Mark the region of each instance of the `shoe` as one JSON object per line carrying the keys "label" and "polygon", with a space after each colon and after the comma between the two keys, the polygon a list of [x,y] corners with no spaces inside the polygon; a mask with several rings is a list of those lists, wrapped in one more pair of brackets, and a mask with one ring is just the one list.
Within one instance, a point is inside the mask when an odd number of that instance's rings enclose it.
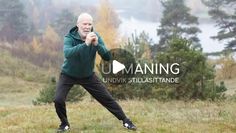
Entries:
{"label": "shoe", "polygon": [[65,126],[65,124],[61,124],[57,130],[57,133],[66,132],[66,131],[70,131],[70,125],[66,124]]}
{"label": "shoe", "polygon": [[130,122],[130,120],[126,118],[127,119],[123,120],[123,126],[128,129],[131,130],[137,130],[137,128],[132,122],[131,120]]}

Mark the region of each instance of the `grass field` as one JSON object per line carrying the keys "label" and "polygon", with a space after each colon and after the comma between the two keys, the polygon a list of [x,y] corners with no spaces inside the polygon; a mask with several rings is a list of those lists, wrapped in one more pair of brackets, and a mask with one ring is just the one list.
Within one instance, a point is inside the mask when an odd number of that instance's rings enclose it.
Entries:
{"label": "grass field", "polygon": [[[230,101],[219,102],[199,101],[190,101],[186,102],[180,101],[176,101],[162,102],[154,100],[143,101],[135,100],[129,100],[127,101],[119,101],[124,110],[138,127],[137,133],[232,133],[236,132],[236,102]],[[30,81],[26,81],[21,79],[5,76],[0,79],[0,89],[1,90],[0,97],[0,133],[54,133],[58,127],[59,121],[56,115],[53,105],[33,106],[31,101],[39,95],[39,90],[43,88],[44,84]],[[128,131],[122,127],[122,123],[114,117],[105,109],[95,101],[91,101],[89,96],[87,95],[83,101],[76,103],[68,103],[68,114],[72,129],[71,133],[129,133],[132,131]]]}
{"label": "grass field", "polygon": [[[232,133],[236,132],[236,103],[230,102],[216,102],[218,103],[197,101],[193,102],[174,101],[166,102],[161,102],[154,100],[145,101],[131,100],[126,101],[118,101],[128,115],[138,127],[137,133],[203,133]],[[41,106],[28,106],[6,107],[0,107],[0,133],[52,133],[56,131],[59,121],[55,113],[53,105],[45,105]],[[121,122],[114,117],[105,109],[95,101],[84,100],[84,101],[77,103],[72,103],[68,104],[68,114],[71,125],[71,133],[124,133],[129,132],[121,126]]]}
{"label": "grass field", "polygon": [[44,84],[35,82],[27,81],[17,78],[13,78],[8,76],[3,76],[5,77],[0,77],[0,91],[1,89],[0,96],[0,107],[3,106],[13,106],[24,105],[28,105],[32,104],[32,100],[36,97],[38,96],[39,90],[43,88]]}

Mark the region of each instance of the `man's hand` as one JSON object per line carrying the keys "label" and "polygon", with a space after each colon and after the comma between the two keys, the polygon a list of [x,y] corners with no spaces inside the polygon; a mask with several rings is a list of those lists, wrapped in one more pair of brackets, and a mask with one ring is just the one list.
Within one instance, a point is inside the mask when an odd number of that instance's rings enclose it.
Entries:
{"label": "man's hand", "polygon": [[85,43],[87,44],[85,45],[90,45],[91,44],[95,46],[98,44],[98,39],[97,35],[93,32],[89,32],[91,33],[87,34]]}
{"label": "man's hand", "polygon": [[98,37],[97,36],[92,40],[92,44],[95,46],[99,45],[98,44]]}

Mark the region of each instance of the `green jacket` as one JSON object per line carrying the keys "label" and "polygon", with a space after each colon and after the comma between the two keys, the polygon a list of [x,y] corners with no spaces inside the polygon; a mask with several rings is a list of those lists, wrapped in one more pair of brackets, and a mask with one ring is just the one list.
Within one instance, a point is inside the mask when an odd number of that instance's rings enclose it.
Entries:
{"label": "green jacket", "polygon": [[64,38],[64,45],[63,49],[64,55],[64,62],[62,66],[62,73],[64,73],[70,76],[80,78],[88,77],[92,75],[93,73],[94,66],[95,62],[96,52],[103,58],[101,59],[107,60],[107,61],[111,59],[111,56],[104,44],[104,43],[101,37],[100,37],[97,32],[96,34],[98,37],[98,45],[96,46],[92,46],[94,45],[87,46],[83,40],[81,38],[78,32],[78,30],[77,26],[74,26]]}

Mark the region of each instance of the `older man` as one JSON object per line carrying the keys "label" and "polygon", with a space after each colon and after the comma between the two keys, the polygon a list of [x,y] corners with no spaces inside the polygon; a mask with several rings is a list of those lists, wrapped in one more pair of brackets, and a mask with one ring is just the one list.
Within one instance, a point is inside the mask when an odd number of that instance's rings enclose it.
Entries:
{"label": "older man", "polygon": [[136,126],[127,118],[122,109],[107,90],[103,83],[100,81],[93,71],[95,62],[96,52],[105,60],[110,60],[111,56],[106,48],[102,39],[97,33],[93,31],[93,19],[89,13],[83,13],[79,15],[77,22],[77,26],[73,27],[65,37],[64,40],[64,47],[63,49],[64,53],[64,57],[65,57],[56,91],[54,103],[55,103],[56,113],[60,119],[61,123],[57,131],[66,131],[70,129],[70,125],[67,118],[66,107],[65,100],[68,93],[74,84],[78,84],[88,91],[91,95],[117,118],[123,121],[123,126],[127,128],[132,130],[136,130]]}

